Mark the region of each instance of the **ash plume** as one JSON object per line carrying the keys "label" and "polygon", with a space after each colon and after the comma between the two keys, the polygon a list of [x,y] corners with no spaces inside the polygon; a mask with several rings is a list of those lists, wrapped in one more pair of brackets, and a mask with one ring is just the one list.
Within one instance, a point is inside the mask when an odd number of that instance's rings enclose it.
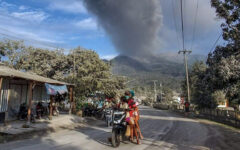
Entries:
{"label": "ash plume", "polygon": [[162,24],[162,19],[161,8],[159,0],[84,0],[86,7],[90,13],[96,16],[97,20],[99,24],[105,31],[110,37],[116,48],[120,53],[124,55],[140,57],[141,56],[150,56],[157,47],[159,43],[159,36],[158,34]]}

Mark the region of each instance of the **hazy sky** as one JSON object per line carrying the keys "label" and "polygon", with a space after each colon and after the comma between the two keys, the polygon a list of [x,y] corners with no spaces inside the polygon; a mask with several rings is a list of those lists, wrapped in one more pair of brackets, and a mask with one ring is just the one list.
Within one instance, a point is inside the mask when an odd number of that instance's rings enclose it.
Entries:
{"label": "hazy sky", "polygon": [[[51,48],[65,48],[66,50],[79,46],[86,48],[95,50],[102,58],[110,58],[119,54],[119,46],[117,46],[112,37],[98,18],[92,11],[88,11],[83,1],[81,0],[0,0],[0,37],[23,40],[32,45]],[[186,42],[185,44],[187,49],[192,48],[194,54],[207,54],[210,50],[217,38],[221,34],[220,23],[222,21],[216,18],[215,11],[210,5],[210,0],[184,0],[184,22]],[[182,48],[181,39],[180,4],[180,0],[151,0],[154,1],[159,1],[159,11],[157,11],[162,17],[158,30],[158,41],[155,53],[167,52],[176,52]],[[196,13],[197,1],[199,2],[195,29],[195,36],[193,36],[194,26],[194,18]],[[144,7],[140,5],[136,5],[140,11],[140,7]],[[135,6],[131,4],[132,9],[135,9]],[[221,39],[218,44],[223,42]],[[133,15],[131,19],[135,19]],[[126,4],[124,6],[129,6]]]}

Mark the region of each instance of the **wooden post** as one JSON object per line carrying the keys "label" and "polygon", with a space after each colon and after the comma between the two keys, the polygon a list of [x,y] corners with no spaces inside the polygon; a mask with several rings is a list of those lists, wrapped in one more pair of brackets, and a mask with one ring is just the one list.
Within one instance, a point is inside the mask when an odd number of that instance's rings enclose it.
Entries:
{"label": "wooden post", "polygon": [[52,120],[53,110],[53,97],[54,99],[53,95],[50,95],[50,102],[49,115],[49,120]]}
{"label": "wooden post", "polygon": [[74,103],[73,92],[73,88],[71,85],[69,89],[69,93],[70,107],[69,114],[73,114],[71,113],[74,112],[74,107],[75,107]]}
{"label": "wooden post", "polygon": [[[3,79],[4,78],[0,77],[0,97],[2,100],[2,85]],[[4,125],[7,125],[7,118],[6,120],[8,113],[5,112],[5,114]],[[8,107],[8,106],[7,105],[7,107]]]}
{"label": "wooden post", "polygon": [[[8,92],[7,92],[7,104],[8,104],[10,98],[10,95],[11,95],[11,90],[10,90],[10,83],[9,83],[10,81],[8,83]],[[5,121],[4,121],[4,124],[6,126],[8,124],[8,108],[7,108],[7,111],[5,112]],[[7,106],[8,107],[8,106]]]}
{"label": "wooden post", "polygon": [[73,108],[72,112],[75,113],[76,113],[76,104],[74,96],[74,88],[72,86],[72,96]]}
{"label": "wooden post", "polygon": [[28,93],[28,113],[27,120],[27,124],[30,124],[31,118],[31,114],[32,102],[33,88],[33,82],[32,80],[29,84]]}

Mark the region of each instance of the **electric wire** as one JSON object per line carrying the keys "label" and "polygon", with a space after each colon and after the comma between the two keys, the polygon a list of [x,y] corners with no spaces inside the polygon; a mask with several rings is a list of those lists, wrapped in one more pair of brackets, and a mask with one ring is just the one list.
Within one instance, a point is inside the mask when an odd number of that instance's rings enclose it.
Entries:
{"label": "electric wire", "polygon": [[[2,38],[7,37],[12,38],[23,41],[29,41],[27,42],[38,44],[46,47],[46,46],[50,48],[58,49],[60,47],[50,44],[49,44],[43,41],[40,41],[32,39],[31,40],[29,39],[23,39],[19,37],[9,34],[5,33],[0,31],[0,35],[1,35],[4,37]],[[2,28],[0,28],[0,30],[10,33],[14,34],[14,33],[6,29]]]}
{"label": "electric wire", "polygon": [[194,41],[195,41],[196,27],[197,23],[197,19],[199,6],[199,1],[197,0],[196,12],[195,13],[194,22],[193,33],[192,37],[191,48],[190,48],[192,51]]}
{"label": "electric wire", "polygon": [[183,1],[182,0],[180,1],[181,3],[181,17],[182,31],[182,37],[183,47],[183,51],[185,49],[185,45],[184,32],[184,21],[183,17],[184,19],[183,14]]}
{"label": "electric wire", "polygon": [[179,50],[180,48],[180,42],[178,32],[177,23],[176,18],[176,14],[174,5],[174,1],[173,3],[174,0],[172,0],[172,8],[173,20],[175,28],[178,45]]}
{"label": "electric wire", "polygon": [[218,37],[217,39],[210,50],[210,53],[214,50],[217,44],[223,33],[221,33]]}

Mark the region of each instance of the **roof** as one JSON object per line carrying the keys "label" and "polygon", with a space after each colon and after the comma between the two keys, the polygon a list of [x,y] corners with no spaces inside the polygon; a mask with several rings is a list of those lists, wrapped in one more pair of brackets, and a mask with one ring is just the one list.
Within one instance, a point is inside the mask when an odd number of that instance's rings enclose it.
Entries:
{"label": "roof", "polygon": [[71,84],[59,81],[44,77],[37,75],[32,73],[19,71],[5,66],[0,66],[0,76],[3,77],[10,77],[19,78],[27,80],[35,81],[37,82],[53,84],[62,85],[74,85],[72,84]]}

